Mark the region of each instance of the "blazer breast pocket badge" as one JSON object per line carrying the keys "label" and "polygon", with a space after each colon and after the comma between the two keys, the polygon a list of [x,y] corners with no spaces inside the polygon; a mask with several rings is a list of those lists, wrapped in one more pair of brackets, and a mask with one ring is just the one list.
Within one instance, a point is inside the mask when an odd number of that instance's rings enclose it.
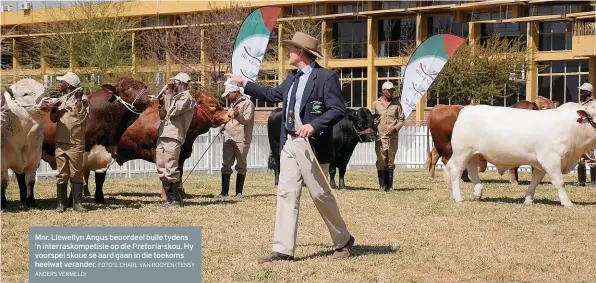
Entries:
{"label": "blazer breast pocket badge", "polygon": [[322,115],[324,106],[323,107],[323,102],[319,101],[313,101],[311,102],[310,103],[310,114],[317,115]]}

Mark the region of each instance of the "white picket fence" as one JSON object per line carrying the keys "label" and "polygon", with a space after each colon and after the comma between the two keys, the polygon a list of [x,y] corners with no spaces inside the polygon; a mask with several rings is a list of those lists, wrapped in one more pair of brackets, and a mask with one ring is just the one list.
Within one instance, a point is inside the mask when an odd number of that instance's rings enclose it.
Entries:
{"label": "white picket fence", "polygon": [[[218,129],[211,129],[211,131],[198,137],[195,142],[191,157],[184,162],[184,173],[189,173],[196,164],[193,174],[199,173],[204,174],[218,174],[222,164],[222,149],[223,137],[217,137]],[[426,159],[427,141],[427,126],[404,126],[399,133],[399,140],[398,151],[395,162],[396,166],[402,168],[424,168]],[[267,170],[269,153],[270,151],[266,125],[255,125],[253,132],[253,138],[248,158],[248,171],[262,171]],[[142,160],[134,160],[125,163],[121,166],[116,163],[112,164],[108,172],[109,177],[142,177],[155,176],[157,173],[155,164]],[[349,162],[349,168],[371,168],[375,165],[376,157],[373,142],[358,144]],[[37,171],[37,178],[53,177],[57,174],[43,159]],[[495,167],[490,164],[486,170],[495,170]],[[444,164],[440,161],[436,168],[442,168]],[[209,149],[207,149],[209,144],[215,138],[217,138]],[[529,170],[530,166],[524,166],[521,170]],[[432,147],[432,140],[429,136],[430,147]],[[199,160],[204,153],[203,159]]]}

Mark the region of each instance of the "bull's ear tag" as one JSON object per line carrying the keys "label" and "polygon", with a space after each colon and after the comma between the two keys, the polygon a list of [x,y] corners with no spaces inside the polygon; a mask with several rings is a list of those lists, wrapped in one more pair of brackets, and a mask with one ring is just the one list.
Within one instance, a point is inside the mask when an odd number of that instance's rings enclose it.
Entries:
{"label": "bull's ear tag", "polygon": [[581,124],[582,123],[587,119],[586,114],[586,112],[582,110],[578,110],[580,111],[577,111],[578,115],[580,116],[576,121]]}

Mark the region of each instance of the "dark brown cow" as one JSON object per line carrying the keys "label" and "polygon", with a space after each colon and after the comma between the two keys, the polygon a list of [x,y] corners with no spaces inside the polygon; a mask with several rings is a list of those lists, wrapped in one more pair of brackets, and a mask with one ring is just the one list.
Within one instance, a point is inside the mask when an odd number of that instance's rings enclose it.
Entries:
{"label": "dark brown cow", "polygon": [[[97,152],[103,151],[104,152],[116,153],[116,149],[121,136],[123,135],[127,127],[131,125],[147,107],[150,102],[149,94],[146,87],[143,83],[132,78],[125,77],[119,79],[115,85],[106,84],[99,90],[86,96],[89,102],[89,114],[85,136],[85,149],[84,162],[87,163],[88,156],[95,156]],[[49,114],[43,118],[42,122],[44,129],[44,141],[42,147],[42,159],[50,164],[53,169],[56,170],[55,153],[55,144],[56,124],[50,121]],[[26,189],[24,176],[17,175],[17,179],[21,193],[21,201],[26,195]]]}
{"label": "dark brown cow", "polygon": [[[451,135],[457,117],[464,106],[460,105],[443,105],[439,104],[431,109],[427,121],[428,129],[432,137],[434,145],[432,151],[427,147],[427,155],[426,166],[429,171],[429,177],[434,177],[437,163],[440,156],[445,165],[452,155],[451,144]],[[554,102],[546,98],[540,96],[533,102],[523,100],[510,107],[521,109],[535,110],[552,109],[558,107],[558,102]],[[510,171],[510,180],[513,185],[518,185],[518,169],[513,167]],[[479,172],[484,172],[488,163],[482,157],[478,157]],[[467,172],[465,169],[461,176],[464,181],[469,182]]]}
{"label": "dark brown cow", "polygon": [[[155,163],[155,154],[157,139],[157,130],[160,123],[157,107],[157,103],[153,102],[146,111],[143,112],[137,121],[128,128],[120,140],[116,157],[116,162],[121,165],[126,162],[131,160],[140,159]],[[182,175],[183,164],[185,160],[191,156],[195,139],[200,135],[208,132],[210,128],[219,126],[228,122],[229,118],[227,112],[215,98],[203,92],[195,95],[197,103],[193,120],[189,128],[184,144],[182,145],[179,162],[179,167]],[[105,201],[102,188],[105,178],[96,179],[95,201],[99,203],[104,203]],[[88,171],[85,178],[88,179]],[[85,194],[89,194],[88,190]]]}

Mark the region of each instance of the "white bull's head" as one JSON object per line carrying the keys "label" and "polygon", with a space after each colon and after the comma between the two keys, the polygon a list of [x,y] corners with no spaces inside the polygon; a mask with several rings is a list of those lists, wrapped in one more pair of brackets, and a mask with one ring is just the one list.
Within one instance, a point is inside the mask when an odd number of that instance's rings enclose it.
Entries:
{"label": "white bull's head", "polygon": [[6,92],[11,100],[13,100],[17,107],[21,108],[31,114],[41,114],[40,112],[48,112],[58,100],[46,97],[44,85],[32,79],[26,78],[18,81],[7,89]]}

